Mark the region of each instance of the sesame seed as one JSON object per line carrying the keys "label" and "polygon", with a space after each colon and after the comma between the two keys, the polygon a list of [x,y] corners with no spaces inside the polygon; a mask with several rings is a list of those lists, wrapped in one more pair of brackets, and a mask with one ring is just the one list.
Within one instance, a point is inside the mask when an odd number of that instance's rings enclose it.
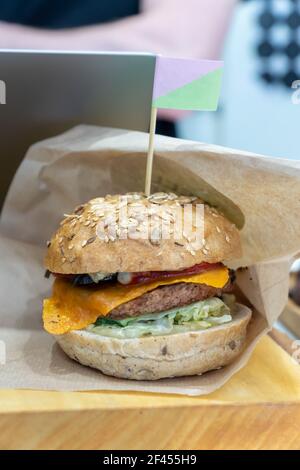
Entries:
{"label": "sesame seed", "polygon": [[64,257],[62,257],[62,263],[65,263],[66,262],[66,258]]}
{"label": "sesame seed", "polygon": [[216,226],[216,229],[219,234],[221,231],[222,230],[218,227],[220,226]]}
{"label": "sesame seed", "polygon": [[74,246],[73,244],[69,244],[68,247],[69,250],[71,250],[75,247]]}
{"label": "sesame seed", "polygon": [[94,237],[89,238],[86,243],[89,244],[93,243],[96,239],[96,236],[92,236]]}
{"label": "sesame seed", "polygon": [[160,245],[160,241],[156,239],[150,238],[150,240],[149,240],[152,245],[156,246]]}
{"label": "sesame seed", "polygon": [[150,202],[159,203],[162,201],[163,201],[168,198],[168,196],[167,194],[162,192],[157,192],[159,193],[154,193],[154,194],[149,196],[148,199]]}
{"label": "sesame seed", "polygon": [[228,235],[225,235],[225,239],[228,244],[230,241],[230,239]]}
{"label": "sesame seed", "polygon": [[163,203],[165,201],[163,201],[159,199],[160,200],[152,199],[148,201],[152,202],[150,203],[153,204],[158,205]]}
{"label": "sesame seed", "polygon": [[76,207],[74,212],[76,213],[74,214],[80,214],[82,213],[84,209],[84,205],[80,205]]}
{"label": "sesame seed", "polygon": [[88,220],[86,222],[85,221],[83,225],[85,226],[89,226],[91,222],[92,221]]}
{"label": "sesame seed", "polygon": [[50,247],[51,245],[51,241],[48,240],[46,243],[47,247]]}
{"label": "sesame seed", "polygon": [[81,246],[84,247],[86,246],[87,242],[85,239],[83,242],[82,240]]}

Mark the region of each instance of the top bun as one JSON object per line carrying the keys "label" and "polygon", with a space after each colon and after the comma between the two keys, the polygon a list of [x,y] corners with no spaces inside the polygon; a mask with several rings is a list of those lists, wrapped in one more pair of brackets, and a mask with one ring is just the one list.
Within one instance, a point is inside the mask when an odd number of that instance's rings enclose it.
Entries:
{"label": "top bun", "polygon": [[[52,272],[66,274],[155,271],[168,270],[180,270],[204,262],[215,263],[241,257],[240,237],[237,228],[215,209],[203,204],[197,197],[177,196],[172,193],[155,193],[148,197],[140,193],[129,193],[121,196],[117,195],[96,198],[83,205],[77,207],[72,214],[66,215],[59,228],[48,243],[48,250],[45,261],[46,268]],[[192,214],[192,218],[188,224],[188,214]],[[183,207],[186,210],[183,221]]]}

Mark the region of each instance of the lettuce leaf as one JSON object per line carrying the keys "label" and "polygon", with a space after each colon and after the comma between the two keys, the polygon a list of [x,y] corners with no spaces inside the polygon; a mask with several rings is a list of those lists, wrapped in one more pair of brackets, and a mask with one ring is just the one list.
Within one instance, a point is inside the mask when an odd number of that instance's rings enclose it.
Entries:
{"label": "lettuce leaf", "polygon": [[135,338],[152,335],[153,336],[165,335],[206,329],[215,326],[228,322],[232,320],[229,307],[219,298],[214,297],[205,300],[196,302],[187,306],[174,308],[163,312],[147,314],[136,317],[131,317],[120,320],[117,320],[103,317],[99,317],[95,323],[87,327],[87,330],[99,335],[120,338]]}

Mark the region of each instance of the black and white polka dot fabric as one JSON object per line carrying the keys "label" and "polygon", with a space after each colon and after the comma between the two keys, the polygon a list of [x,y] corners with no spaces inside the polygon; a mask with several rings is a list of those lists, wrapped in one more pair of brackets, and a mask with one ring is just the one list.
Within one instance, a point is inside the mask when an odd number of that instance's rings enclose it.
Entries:
{"label": "black and white polka dot fabric", "polygon": [[256,50],[259,60],[259,68],[258,73],[262,80],[269,84],[279,84],[290,88],[293,82],[300,79],[300,0],[258,0],[257,26],[259,30],[258,36],[259,38],[256,46]]}

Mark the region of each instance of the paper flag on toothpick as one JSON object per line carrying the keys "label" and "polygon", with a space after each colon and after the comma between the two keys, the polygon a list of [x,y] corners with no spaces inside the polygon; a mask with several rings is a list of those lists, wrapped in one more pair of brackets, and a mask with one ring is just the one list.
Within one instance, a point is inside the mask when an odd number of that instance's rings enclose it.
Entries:
{"label": "paper flag on toothpick", "polygon": [[173,109],[198,110],[211,110],[213,111],[217,109],[221,86],[222,70],[223,63],[221,61],[182,59],[157,56],[156,61],[153,92],[153,107]]}
{"label": "paper flag on toothpick", "polygon": [[154,148],[154,137],[156,124],[157,108],[215,111],[217,109],[221,86],[222,72],[223,62],[210,60],[198,60],[173,58],[158,56],[156,61],[152,102],[152,108],[150,128],[145,187],[145,194],[150,196]]}

